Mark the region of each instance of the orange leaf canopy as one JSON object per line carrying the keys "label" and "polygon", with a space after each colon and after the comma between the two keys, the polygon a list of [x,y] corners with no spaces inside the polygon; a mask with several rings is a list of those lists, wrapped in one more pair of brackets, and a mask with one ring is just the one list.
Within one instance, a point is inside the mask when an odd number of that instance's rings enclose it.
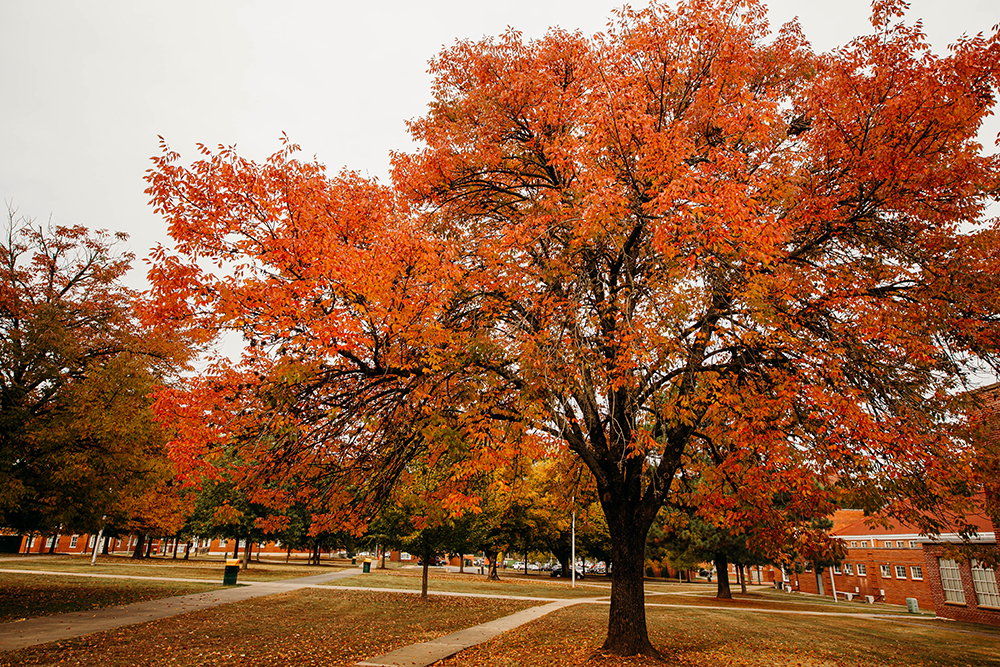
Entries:
{"label": "orange leaf canopy", "polygon": [[151,274],[166,316],[184,318],[195,326],[241,332],[248,344],[236,379],[254,395],[234,433],[266,464],[333,471],[346,488],[387,488],[414,458],[448,453],[456,468],[488,468],[519,454],[528,435],[536,453],[561,441],[591,470],[616,548],[609,651],[645,650],[633,631],[639,588],[616,583],[641,574],[642,542],[657,511],[685,479],[696,477],[705,514],[738,525],[772,510],[775,495],[804,499],[798,506],[826,510],[846,498],[868,508],[915,512],[968,498],[972,450],[960,433],[961,412],[951,398],[977,367],[998,362],[997,223],[984,216],[998,189],[998,157],[984,152],[976,133],[994,105],[1000,47],[997,36],[964,39],[945,58],[930,54],[919,28],[901,22],[903,2],[876,3],[872,32],[829,54],[814,54],[794,23],[770,36],[763,6],[755,1],[691,0],[673,9],[656,4],[643,11],[622,10],[606,33],[592,37],[556,30],[528,43],[514,30],[494,39],[460,42],[431,61],[434,82],[429,113],[409,125],[422,150],[393,156],[395,184],[388,188],[348,172],[330,179],[319,164],[295,161],[292,144],[260,165],[223,148],[184,168],[166,148],[148,175],[153,204],[169,223],[176,251],[159,250]]}

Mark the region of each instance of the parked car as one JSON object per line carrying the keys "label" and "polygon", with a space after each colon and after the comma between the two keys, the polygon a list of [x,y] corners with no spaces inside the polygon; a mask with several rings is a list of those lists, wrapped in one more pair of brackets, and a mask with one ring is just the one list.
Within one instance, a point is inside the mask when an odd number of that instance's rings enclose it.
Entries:
{"label": "parked car", "polygon": [[[438,557],[431,557],[429,561],[429,566],[440,566],[445,564],[445,559]],[[423,566],[423,559],[418,557],[417,564]]]}
{"label": "parked car", "polygon": [[[550,577],[559,577],[563,576],[562,572],[562,568],[561,564],[556,564],[553,568],[550,574]],[[585,574],[578,565],[576,568],[576,578],[580,579],[585,578]]]}

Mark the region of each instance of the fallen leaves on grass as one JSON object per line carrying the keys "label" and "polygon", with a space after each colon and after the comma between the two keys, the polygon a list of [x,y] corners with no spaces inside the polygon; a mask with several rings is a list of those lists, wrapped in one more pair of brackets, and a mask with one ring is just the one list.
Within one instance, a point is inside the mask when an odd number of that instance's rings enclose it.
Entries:
{"label": "fallen leaves on grass", "polygon": [[206,584],[91,578],[82,579],[54,576],[0,573],[0,622],[9,622],[27,618],[122,605],[180,595],[209,591],[219,587]]}
{"label": "fallen leaves on grass", "polygon": [[294,663],[297,667],[347,665],[414,643],[422,642],[533,606],[523,601],[490,600],[471,598],[434,598],[424,601],[413,595],[319,589],[306,589],[227,605],[143,624],[0,655],[1,666],[74,665],[100,664],[104,667],[131,667],[137,665],[219,665],[221,661],[240,659],[242,664],[271,665]]}

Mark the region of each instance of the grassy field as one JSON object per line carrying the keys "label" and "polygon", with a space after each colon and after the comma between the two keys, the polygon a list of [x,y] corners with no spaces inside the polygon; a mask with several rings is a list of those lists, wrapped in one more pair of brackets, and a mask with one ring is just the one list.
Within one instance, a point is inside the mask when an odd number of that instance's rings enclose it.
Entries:
{"label": "grassy field", "polygon": [[[503,577],[500,581],[489,581],[480,575],[462,574],[451,574],[440,571],[429,572],[428,591],[469,593],[547,598],[573,598],[606,596],[610,594],[610,587],[590,587],[579,585],[574,590],[567,581],[536,578]],[[370,573],[342,579],[326,584],[332,587],[339,586],[420,590],[422,572],[418,569],[407,570],[374,570]]]}
{"label": "grassy field", "polygon": [[[57,556],[53,557],[27,557],[0,560],[0,570],[36,570],[91,574],[109,574],[206,580],[221,582],[225,565],[223,561],[154,559],[138,560],[117,556],[100,556],[96,565],[90,566],[90,557],[76,556]],[[240,572],[239,581],[272,581],[330,573],[344,568],[330,565],[314,566],[252,561],[247,569]]]}
{"label": "grassy field", "polygon": [[9,622],[32,617],[50,615],[132,603],[179,595],[203,592],[220,588],[219,585],[174,582],[95,578],[72,578],[57,576],[0,573],[0,622]]}
{"label": "grassy field", "polygon": [[651,660],[602,657],[597,653],[605,636],[608,608],[604,605],[587,604],[567,608],[440,662],[434,667],[468,667],[567,666],[670,665],[700,667],[732,666],[745,667],[894,667],[905,666],[958,667],[984,667],[1000,665],[1000,629],[917,619],[890,621],[843,617],[824,617],[731,610],[706,610],[647,607],[647,619],[651,640],[665,658],[665,664]]}
{"label": "grassy field", "polygon": [[138,665],[272,665],[293,664],[297,667],[348,665],[412,643],[422,642],[532,606],[529,602],[436,597],[422,602],[419,596],[315,589],[306,589],[215,608],[0,655],[0,666],[97,665],[104,667],[132,667]]}

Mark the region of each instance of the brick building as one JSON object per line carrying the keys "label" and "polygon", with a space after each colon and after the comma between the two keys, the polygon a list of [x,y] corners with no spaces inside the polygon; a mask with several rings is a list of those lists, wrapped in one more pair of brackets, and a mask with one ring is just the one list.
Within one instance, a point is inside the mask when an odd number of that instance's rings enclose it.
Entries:
{"label": "brick building", "polygon": [[[846,554],[841,563],[818,574],[807,566],[799,573],[785,573],[793,588],[805,592],[829,596],[854,597],[893,604],[905,604],[907,598],[915,598],[921,608],[933,608],[939,617],[1000,626],[1000,573],[976,560],[949,553],[948,546],[962,544],[959,534],[946,532],[931,539],[904,525],[890,522],[890,528],[866,526],[861,510],[841,510],[834,515],[831,534],[845,541]],[[980,513],[965,518],[978,529],[971,546],[998,552],[997,537],[1000,520],[1000,382],[974,392],[973,396],[979,403],[978,432],[980,475],[985,492]]]}
{"label": "brick building", "polygon": [[[964,621],[1000,626],[1000,571],[986,567],[975,558],[968,558],[947,552],[948,542],[956,542],[943,536],[940,540],[924,544],[926,569],[933,596],[934,608],[938,616]],[[973,396],[978,401],[980,410],[977,422],[979,449],[980,475],[985,491],[985,510],[993,532],[981,534],[980,547],[996,556],[1000,556],[997,537],[1000,530],[1000,382],[974,392]]]}
{"label": "brick building", "polygon": [[[856,598],[905,606],[907,598],[915,598],[921,608],[934,608],[934,600],[925,552],[927,538],[906,525],[892,522],[888,528],[866,526],[862,510],[841,510],[832,517],[835,522],[830,534],[844,541],[846,553],[840,564],[825,569],[818,574],[807,563],[803,572],[787,574],[795,588],[803,592],[833,596],[834,592],[841,598]],[[980,538],[993,539],[992,525],[985,516],[967,517],[978,526]],[[957,539],[958,535],[945,533],[943,539]]]}

